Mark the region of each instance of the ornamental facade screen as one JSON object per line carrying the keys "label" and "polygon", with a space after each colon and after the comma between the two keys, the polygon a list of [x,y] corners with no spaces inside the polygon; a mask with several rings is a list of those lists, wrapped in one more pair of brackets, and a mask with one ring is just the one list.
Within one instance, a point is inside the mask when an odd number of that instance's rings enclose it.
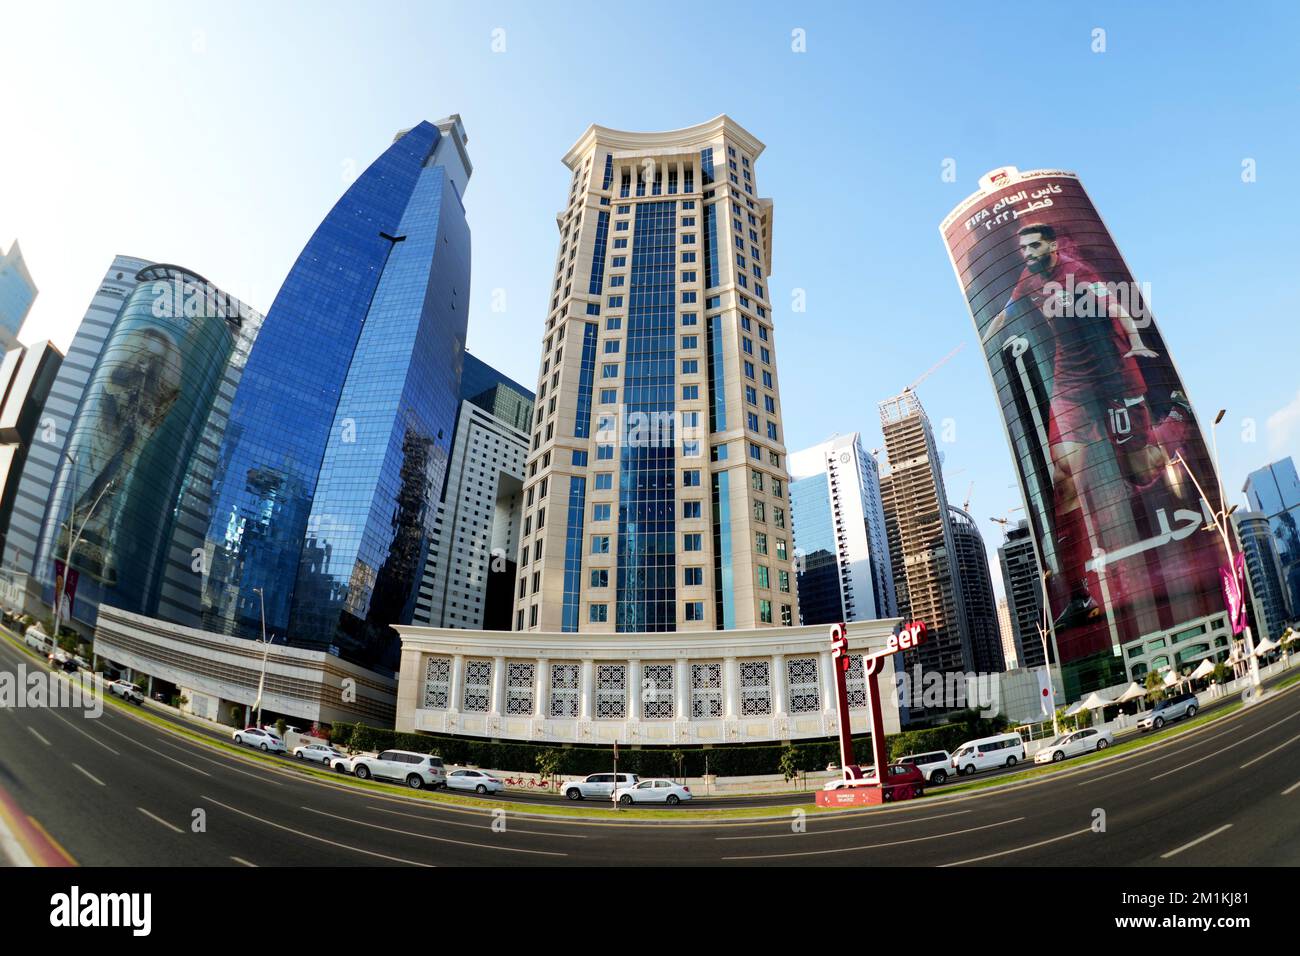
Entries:
{"label": "ornamental facade screen", "polygon": [[939,227],[985,353],[1015,459],[1035,541],[1045,575],[1055,639],[1069,697],[1124,680],[1122,645],[1222,611],[1217,536],[1198,533],[1210,520],[1186,470],[1170,462],[1181,455],[1210,496],[1219,486],[1192,407],[1149,308],[1149,296],[1138,286],[1076,175],[1048,169],[1022,173],[1008,166],[985,175],[980,190],[957,207]]}

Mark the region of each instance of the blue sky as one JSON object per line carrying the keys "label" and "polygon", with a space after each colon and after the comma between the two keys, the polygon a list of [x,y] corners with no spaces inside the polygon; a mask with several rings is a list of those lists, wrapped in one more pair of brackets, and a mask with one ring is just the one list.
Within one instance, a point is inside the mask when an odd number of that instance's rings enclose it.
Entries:
{"label": "blue sky", "polygon": [[[877,406],[961,342],[968,346],[918,390],[929,413],[955,440],[941,443],[952,501],[968,494],[992,552],[1001,535],[987,520],[1020,505],[1008,449],[973,330],[936,225],[995,166],[1067,168],[1079,173],[1139,281],[1150,283],[1155,315],[1203,420],[1228,408],[1219,443],[1225,484],[1234,501],[1247,471],[1300,450],[1300,377],[1296,371],[1300,278],[1291,238],[1299,210],[1300,7],[1284,3],[1219,8],[1206,4],[1051,4],[1009,9],[979,3],[742,5],[727,9],[637,4],[145,4],[11,6],[0,41],[0,78],[7,92],[0,166],[0,244],[19,238],[41,293],[21,337],[66,345],[112,255],[123,253],[184,264],[264,311],[310,233],[349,180],[384,149],[397,129],[459,111],[476,169],[465,198],[474,239],[469,349],[522,382],[534,383],[560,210],[570,181],[560,159],[590,122],[628,130],[678,129],[726,112],[768,145],[757,165],[758,191],[776,201],[772,293],[788,447],[801,448],[837,432],[862,431],[869,448],[880,444]],[[794,290],[805,290],[807,311],[791,312]],[[940,178],[947,159],[956,161],[957,182]],[[806,52],[792,51],[793,30],[804,30]],[[504,290],[505,311],[492,312],[493,290]],[[1095,29],[1105,30],[1105,52],[1093,52]],[[1242,182],[1243,161],[1253,161],[1255,182]]]}

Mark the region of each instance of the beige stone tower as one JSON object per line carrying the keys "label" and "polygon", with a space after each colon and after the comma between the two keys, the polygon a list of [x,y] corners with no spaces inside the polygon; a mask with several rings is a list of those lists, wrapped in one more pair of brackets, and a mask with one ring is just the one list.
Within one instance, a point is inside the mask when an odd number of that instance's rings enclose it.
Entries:
{"label": "beige stone tower", "polygon": [[536,410],[524,488],[524,512],[513,627],[533,631],[652,632],[790,625],[798,622],[785,448],[768,275],[772,264],[772,201],[758,198],[755,166],[764,144],[725,115],[697,126],[663,133],[628,133],[591,125],[563,159],[574,174],[566,208],[557,216],[559,248],[542,341]]}

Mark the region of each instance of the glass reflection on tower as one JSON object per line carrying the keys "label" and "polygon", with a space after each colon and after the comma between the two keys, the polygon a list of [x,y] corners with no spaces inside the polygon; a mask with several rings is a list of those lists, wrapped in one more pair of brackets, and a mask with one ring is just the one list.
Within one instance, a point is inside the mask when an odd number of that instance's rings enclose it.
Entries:
{"label": "glass reflection on tower", "polygon": [[404,133],[352,184],[308,241],[269,311],[236,395],[215,481],[207,543],[210,559],[203,597],[205,627],[251,638],[261,632],[259,588],[265,591],[266,630],[299,646],[330,649],[367,667],[394,669],[398,647],[392,624],[409,623],[452,437],[465,335],[470,272],[470,237],[460,196],[471,172],[459,116],[433,124],[424,122]]}

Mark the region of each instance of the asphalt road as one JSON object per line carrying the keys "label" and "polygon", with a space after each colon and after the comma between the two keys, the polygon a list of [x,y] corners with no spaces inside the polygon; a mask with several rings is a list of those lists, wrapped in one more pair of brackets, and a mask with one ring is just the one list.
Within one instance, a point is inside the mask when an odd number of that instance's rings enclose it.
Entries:
{"label": "asphalt road", "polygon": [[[989,793],[942,799],[938,794],[885,810],[807,817],[801,833],[791,820],[716,823],[681,821],[669,825],[615,823],[613,810],[591,805],[598,822],[538,818],[447,806],[380,792],[362,792],[184,740],[108,705],[97,720],[71,709],[4,708],[0,716],[0,786],[82,865],[667,865],[714,864],[917,865],[995,864],[1296,865],[1300,857],[1300,691],[1299,684],[1216,724],[1194,729],[1152,749],[1060,772],[1038,782]],[[32,661],[11,645],[0,641],[0,670]],[[1093,832],[1099,811],[1104,812],[1104,832]]]}

